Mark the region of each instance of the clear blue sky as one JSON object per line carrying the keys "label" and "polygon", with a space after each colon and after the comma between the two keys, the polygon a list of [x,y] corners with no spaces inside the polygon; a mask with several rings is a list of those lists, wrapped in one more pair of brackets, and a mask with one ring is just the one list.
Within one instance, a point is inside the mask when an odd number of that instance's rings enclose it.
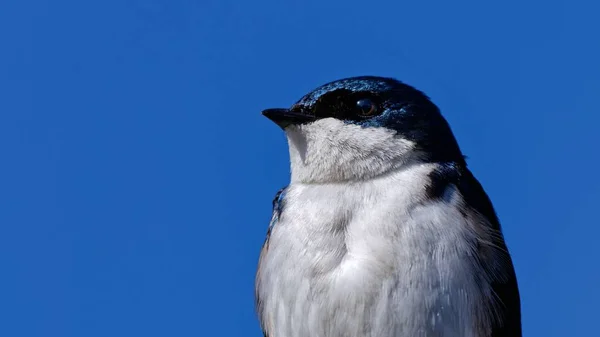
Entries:
{"label": "clear blue sky", "polygon": [[600,39],[599,5],[589,1],[508,1],[489,3],[478,1],[277,1],[181,0],[28,1],[2,0],[0,10],[0,336],[28,336],[92,337],[121,336],[261,336],[252,306],[254,269],[270,215],[272,197],[288,180],[287,146],[282,132],[259,114],[262,108],[288,106],[316,85],[343,77],[367,74],[395,77],[426,91],[441,108],[454,130],[471,167],[495,202],[516,267],[522,296],[524,334],[529,337],[586,336],[596,335],[600,294],[599,242],[600,222],[597,217],[600,189],[597,171],[600,160]]}

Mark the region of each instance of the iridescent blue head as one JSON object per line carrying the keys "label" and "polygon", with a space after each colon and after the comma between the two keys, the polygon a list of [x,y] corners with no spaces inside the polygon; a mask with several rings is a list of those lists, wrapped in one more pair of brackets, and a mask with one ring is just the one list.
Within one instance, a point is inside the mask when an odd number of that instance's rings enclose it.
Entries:
{"label": "iridescent blue head", "polygon": [[343,79],[324,84],[303,97],[289,109],[266,109],[263,114],[285,129],[287,126],[313,122],[324,118],[334,118],[349,124],[355,124],[364,127],[386,128],[395,131],[400,135],[416,143],[419,148],[431,156],[430,160],[441,161],[463,161],[463,156],[448,124],[435,104],[422,92],[395,79],[371,76],[363,76]]}

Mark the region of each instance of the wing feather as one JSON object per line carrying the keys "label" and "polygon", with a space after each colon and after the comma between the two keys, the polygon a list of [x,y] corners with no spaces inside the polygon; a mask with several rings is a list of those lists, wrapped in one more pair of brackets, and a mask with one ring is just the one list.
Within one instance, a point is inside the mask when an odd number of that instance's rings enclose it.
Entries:
{"label": "wing feather", "polygon": [[466,222],[474,226],[473,230],[477,232],[478,242],[474,243],[476,254],[483,269],[491,286],[492,295],[485,299],[491,303],[484,303],[484,307],[493,308],[493,318],[490,326],[490,320],[483,316],[477,319],[478,328],[481,337],[522,337],[521,320],[520,297],[514,266],[503,236],[500,223],[489,197],[473,174],[464,165],[453,163],[447,163],[442,165],[430,175],[431,182],[427,188],[428,198],[443,198],[446,188],[451,185],[456,186],[464,201],[461,206],[461,212],[466,219]]}

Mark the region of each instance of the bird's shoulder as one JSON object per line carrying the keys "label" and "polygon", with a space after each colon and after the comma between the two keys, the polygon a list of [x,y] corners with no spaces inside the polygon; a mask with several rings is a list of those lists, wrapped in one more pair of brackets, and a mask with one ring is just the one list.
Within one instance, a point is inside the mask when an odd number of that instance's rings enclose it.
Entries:
{"label": "bird's shoulder", "polygon": [[522,335],[521,326],[520,297],[514,267],[503,236],[501,226],[491,200],[479,182],[465,165],[454,163],[443,163],[436,166],[429,174],[429,182],[426,188],[426,197],[431,200],[446,198],[449,190],[457,190],[462,200],[457,205],[466,222],[473,226],[475,231],[479,233],[477,240],[474,244],[477,249],[477,255],[484,270],[490,277],[491,288],[493,295],[488,300],[496,302],[490,305],[495,308],[495,318],[491,328],[482,334],[492,337],[518,337]]}
{"label": "bird's shoulder", "polygon": [[272,202],[272,214],[267,233],[266,241],[268,241],[271,234],[273,228],[278,221],[284,206],[286,193],[288,186],[286,186],[280,189],[279,189],[274,198]]}

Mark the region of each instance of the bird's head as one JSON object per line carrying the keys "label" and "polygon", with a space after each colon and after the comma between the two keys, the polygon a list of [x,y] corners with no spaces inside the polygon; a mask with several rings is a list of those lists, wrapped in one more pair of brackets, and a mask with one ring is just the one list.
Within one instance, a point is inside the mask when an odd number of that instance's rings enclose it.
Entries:
{"label": "bird's head", "polygon": [[327,183],[370,179],[410,164],[429,162],[453,162],[464,165],[463,156],[449,126],[437,107],[425,94],[410,86],[390,78],[363,76],[338,80],[322,85],[303,97],[289,109],[266,109],[263,114],[285,130],[289,144],[292,174],[292,181],[308,183]]}

